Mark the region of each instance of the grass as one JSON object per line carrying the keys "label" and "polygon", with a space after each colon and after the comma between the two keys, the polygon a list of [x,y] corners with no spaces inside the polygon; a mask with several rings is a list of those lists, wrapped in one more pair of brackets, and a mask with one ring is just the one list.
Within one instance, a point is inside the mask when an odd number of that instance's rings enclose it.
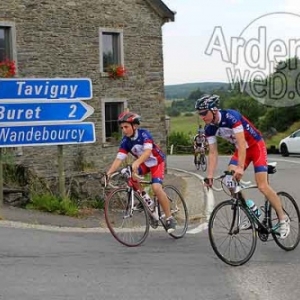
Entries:
{"label": "grass", "polygon": [[74,216],[78,216],[78,209],[77,205],[72,202],[71,200],[67,199],[61,199],[52,195],[48,194],[43,194],[45,195],[32,195],[30,204],[27,204],[26,208],[39,210],[42,211],[59,214],[62,215]]}
{"label": "grass", "polygon": [[170,132],[182,132],[193,136],[197,134],[197,130],[200,123],[203,126],[205,124],[201,123],[198,115],[186,116],[182,114],[183,115],[181,115],[177,117],[171,117],[170,120]]}

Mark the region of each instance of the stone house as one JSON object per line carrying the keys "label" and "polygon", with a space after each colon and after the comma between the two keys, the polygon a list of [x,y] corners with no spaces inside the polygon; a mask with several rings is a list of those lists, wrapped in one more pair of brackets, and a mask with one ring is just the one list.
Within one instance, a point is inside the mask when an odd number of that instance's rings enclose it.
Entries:
{"label": "stone house", "polygon": [[[96,110],[86,121],[95,123],[96,143],[63,146],[65,172],[81,171],[88,168],[101,170],[110,163],[115,156],[118,143],[115,137],[120,135],[116,120],[119,113],[127,108],[141,114],[143,119],[143,126],[151,130],[156,141],[165,149],[166,141],[166,131],[164,107],[164,84],[162,42],[162,27],[166,22],[174,21],[174,13],[160,0],[14,0],[0,1],[0,62],[5,56],[15,60],[17,67],[17,77],[52,78],[56,77],[67,78],[91,78],[93,86],[93,99],[86,102]],[[15,160],[32,168],[41,176],[55,176],[57,172],[57,146],[17,147]],[[125,80],[113,80],[108,78],[107,67],[111,64],[125,65],[127,76]]]}

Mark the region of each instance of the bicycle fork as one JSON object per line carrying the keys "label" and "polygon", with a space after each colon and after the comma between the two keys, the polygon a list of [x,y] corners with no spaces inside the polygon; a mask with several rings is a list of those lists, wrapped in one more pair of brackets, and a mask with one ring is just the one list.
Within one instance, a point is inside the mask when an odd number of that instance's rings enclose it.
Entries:
{"label": "bicycle fork", "polygon": [[[234,235],[238,234],[240,229],[239,230],[239,225],[241,224],[240,207],[237,203],[237,201],[235,201],[232,205],[231,209],[233,210],[233,216],[229,231],[229,235]],[[237,223],[236,221],[237,219]]]}
{"label": "bicycle fork", "polygon": [[131,218],[133,216],[133,212],[136,208],[134,206],[134,193],[132,188],[128,188],[127,195],[127,201],[123,217],[123,219]]}

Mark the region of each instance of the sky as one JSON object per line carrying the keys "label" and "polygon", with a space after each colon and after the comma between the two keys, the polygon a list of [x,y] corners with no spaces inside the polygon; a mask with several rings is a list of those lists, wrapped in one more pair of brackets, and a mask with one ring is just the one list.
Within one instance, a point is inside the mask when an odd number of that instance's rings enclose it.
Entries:
{"label": "sky", "polygon": [[164,73],[166,85],[196,82],[228,82],[240,75],[240,79],[246,80],[265,76],[271,72],[279,61],[296,55],[300,56],[300,6],[297,0],[174,0],[162,0],[170,9],[176,12],[175,21],[164,24],[162,29],[163,37]]}

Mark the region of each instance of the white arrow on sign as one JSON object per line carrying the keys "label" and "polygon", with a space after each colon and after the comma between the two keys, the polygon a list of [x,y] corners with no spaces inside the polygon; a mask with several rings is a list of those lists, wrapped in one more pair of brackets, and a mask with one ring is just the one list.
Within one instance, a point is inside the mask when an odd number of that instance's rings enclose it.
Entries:
{"label": "white arrow on sign", "polygon": [[70,123],[84,120],[94,113],[94,108],[86,104],[85,102],[77,100],[50,100],[41,102],[25,100],[6,100],[0,102],[0,124],[29,123],[28,122],[53,124],[56,123]]}

